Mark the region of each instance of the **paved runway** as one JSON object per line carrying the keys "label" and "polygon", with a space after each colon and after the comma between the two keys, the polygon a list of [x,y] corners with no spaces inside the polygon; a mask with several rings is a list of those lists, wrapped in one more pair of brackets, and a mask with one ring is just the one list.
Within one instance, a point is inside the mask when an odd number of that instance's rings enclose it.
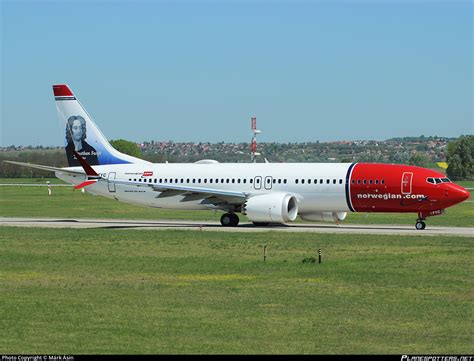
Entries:
{"label": "paved runway", "polygon": [[14,218],[0,217],[0,226],[44,227],[55,228],[98,228],[121,229],[154,229],[158,230],[167,229],[182,229],[202,231],[261,232],[267,231],[290,232],[297,232],[366,234],[433,235],[474,236],[474,227],[447,227],[431,226],[428,224],[426,229],[421,231],[415,230],[414,226],[398,225],[356,225],[344,224],[338,225],[332,224],[314,223],[278,225],[272,225],[264,227],[257,227],[249,223],[244,223],[236,227],[223,227],[217,222],[208,222],[172,220],[128,220],[106,219],[71,219],[37,218]]}

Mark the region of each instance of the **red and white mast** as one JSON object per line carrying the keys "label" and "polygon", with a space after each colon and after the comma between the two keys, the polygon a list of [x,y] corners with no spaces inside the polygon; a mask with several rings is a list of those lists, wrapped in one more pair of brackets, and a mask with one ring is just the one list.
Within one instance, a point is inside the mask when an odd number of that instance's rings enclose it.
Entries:
{"label": "red and white mast", "polygon": [[259,134],[262,132],[259,130],[257,130],[256,123],[256,117],[252,117],[251,120],[251,129],[253,136],[252,135],[251,148],[251,161],[255,163],[256,163],[256,156],[259,155],[261,154],[257,152],[257,142],[256,138],[257,134]]}

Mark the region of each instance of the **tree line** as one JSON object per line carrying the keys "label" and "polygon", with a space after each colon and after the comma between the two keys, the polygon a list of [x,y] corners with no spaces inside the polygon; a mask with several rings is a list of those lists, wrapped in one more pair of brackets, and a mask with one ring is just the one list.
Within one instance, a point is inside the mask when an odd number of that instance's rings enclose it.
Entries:
{"label": "tree line", "polygon": [[[3,160],[8,160],[53,166],[56,167],[67,167],[67,159],[64,149],[60,148],[50,149],[25,150],[17,151],[13,150],[0,152],[0,177],[8,178],[19,177],[51,177],[52,173],[50,172],[27,168],[7,163]],[[448,143],[446,159],[448,164],[447,173],[448,177],[454,180],[474,180],[474,135],[464,135]],[[121,139],[109,141],[118,151],[153,162],[162,162],[166,161],[175,162],[183,162],[190,161],[190,159],[183,159],[178,155],[165,159],[164,154],[148,153],[143,154],[136,143]],[[392,161],[399,163],[415,165],[423,167],[430,167],[430,162],[428,156],[422,151],[417,151],[412,153],[409,157],[401,157]],[[364,156],[359,156],[360,159],[346,158],[337,159],[337,161],[345,162],[362,161],[383,161],[378,159],[368,159]],[[223,162],[233,162],[235,157],[231,159],[221,156],[217,160]],[[285,154],[279,154],[279,161],[291,161],[291,159],[285,159]]]}

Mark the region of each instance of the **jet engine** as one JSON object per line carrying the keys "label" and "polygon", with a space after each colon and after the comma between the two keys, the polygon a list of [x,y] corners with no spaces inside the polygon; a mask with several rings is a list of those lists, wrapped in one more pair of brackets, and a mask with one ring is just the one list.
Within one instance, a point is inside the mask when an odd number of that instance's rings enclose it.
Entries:
{"label": "jet engine", "polygon": [[270,194],[259,195],[252,197],[243,205],[242,212],[243,214],[247,215],[248,219],[253,222],[273,222],[278,223],[291,222],[296,219],[298,212],[298,205],[296,197],[287,193],[268,193]]}
{"label": "jet engine", "polygon": [[300,217],[304,220],[313,221],[317,221],[338,222],[342,221],[346,218],[347,212],[316,212],[312,213],[300,214]]}

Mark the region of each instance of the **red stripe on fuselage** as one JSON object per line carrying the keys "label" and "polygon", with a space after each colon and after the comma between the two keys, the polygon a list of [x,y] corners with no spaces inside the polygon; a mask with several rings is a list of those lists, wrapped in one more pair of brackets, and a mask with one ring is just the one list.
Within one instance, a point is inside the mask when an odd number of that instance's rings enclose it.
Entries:
{"label": "red stripe on fuselage", "polygon": [[354,167],[350,180],[350,198],[353,209],[357,212],[416,212],[440,210],[448,207],[454,204],[446,190],[451,186],[457,186],[451,183],[434,184],[426,182],[427,177],[446,178],[443,174],[424,168],[404,165],[384,164],[358,163]]}

